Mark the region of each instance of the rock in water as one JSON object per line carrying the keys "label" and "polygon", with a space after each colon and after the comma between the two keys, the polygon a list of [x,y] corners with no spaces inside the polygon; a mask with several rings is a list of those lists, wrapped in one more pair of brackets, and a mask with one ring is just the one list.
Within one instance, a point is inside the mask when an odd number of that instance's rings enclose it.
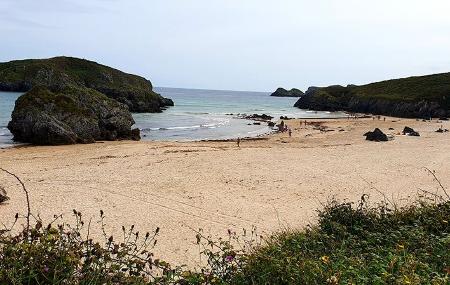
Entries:
{"label": "rock in water", "polygon": [[405,126],[405,127],[402,133],[404,134],[402,135],[416,136],[420,136],[420,134],[413,129],[409,127]]}
{"label": "rock in water", "polygon": [[34,87],[41,86],[45,86],[53,90],[55,88],[61,89],[67,87],[81,87],[93,89],[128,106],[131,112],[160,112],[168,106],[175,105],[171,99],[165,98],[153,91],[153,87],[150,81],[140,76],[125,73],[119,70],[88,60],[70,57],[56,57],[48,59],[38,59],[22,60],[0,63],[0,91],[28,92]]}
{"label": "rock in water", "polygon": [[294,88],[290,90],[289,91],[283,88],[278,88],[275,92],[270,95],[270,96],[279,97],[300,97],[304,95],[304,94],[301,90]]}
{"label": "rock in water", "polygon": [[382,132],[379,128],[377,128],[372,132],[368,132],[363,135],[366,136],[366,140],[379,142],[382,141],[388,141],[388,139],[387,135]]}
{"label": "rock in water", "polygon": [[51,90],[46,87],[35,87],[30,91],[18,98],[8,126],[16,141],[41,145],[53,145],[83,143],[92,143],[98,140],[114,140],[127,139],[140,140],[139,129],[131,129],[134,121],[126,105],[118,102],[94,90],[80,87],[68,87],[61,89]]}

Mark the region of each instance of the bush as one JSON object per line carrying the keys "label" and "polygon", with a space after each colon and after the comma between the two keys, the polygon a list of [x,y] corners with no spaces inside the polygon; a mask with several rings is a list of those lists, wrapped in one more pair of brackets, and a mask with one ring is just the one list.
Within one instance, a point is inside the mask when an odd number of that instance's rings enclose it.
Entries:
{"label": "bush", "polygon": [[[107,236],[104,230],[104,215],[101,211],[101,224],[105,239],[104,243],[95,242],[89,235],[91,225],[86,226],[82,219],[82,214],[74,210],[76,221],[74,228],[68,224],[59,224],[55,226],[53,222],[44,227],[41,221],[37,221],[34,227],[25,228],[19,233],[14,235],[9,231],[4,231],[0,236],[0,284],[151,284],[171,280],[176,270],[172,269],[169,264],[154,258],[150,251],[156,244],[156,238],[160,229],[156,229],[153,233],[147,233],[141,237],[139,232],[132,226],[128,229],[122,227],[123,235],[122,241],[117,241],[111,236]],[[16,221],[20,218],[16,214]],[[60,221],[59,217],[54,221]]]}
{"label": "bush", "polygon": [[[63,223],[60,216],[46,226],[37,218],[34,227],[30,226],[31,215],[29,204],[25,227],[18,233],[14,228],[20,217],[16,214],[14,226],[0,231],[0,284],[87,284],[181,284],[211,284],[215,285],[232,284],[450,284],[450,201],[434,194],[434,202],[421,201],[404,208],[391,207],[386,203],[373,207],[368,206],[367,196],[363,196],[359,204],[330,202],[319,213],[318,225],[301,230],[282,231],[264,239],[253,229],[249,235],[245,230],[241,236],[229,229],[227,239],[214,240],[204,235],[200,229],[197,233],[197,243],[201,249],[201,257],[205,257],[208,264],[199,270],[191,271],[182,266],[175,267],[154,257],[151,251],[156,244],[159,228],[142,236],[132,225],[129,229],[122,227],[123,236],[119,242],[105,232],[105,215],[100,210],[100,223],[104,239],[102,243],[95,241],[90,237],[91,223],[84,224],[81,213],[74,210],[75,226]],[[10,172],[20,182],[28,200],[28,193],[22,181]],[[442,190],[449,197],[443,186],[439,183]]]}
{"label": "bush", "polygon": [[319,225],[303,231],[288,231],[276,234],[267,240],[265,245],[255,249],[243,258],[243,265],[229,281],[230,284],[450,284],[450,226],[448,220],[450,216],[450,202],[435,204],[419,203],[400,210],[390,210],[386,205],[369,209],[364,201],[355,209],[350,203],[340,203],[332,202],[319,213]]}

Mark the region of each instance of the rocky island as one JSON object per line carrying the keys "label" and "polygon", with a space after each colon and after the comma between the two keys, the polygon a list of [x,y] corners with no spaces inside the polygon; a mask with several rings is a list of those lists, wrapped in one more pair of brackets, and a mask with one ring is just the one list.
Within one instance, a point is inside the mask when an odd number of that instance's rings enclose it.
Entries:
{"label": "rocky island", "polygon": [[49,88],[60,90],[65,87],[81,87],[93,89],[128,106],[131,112],[160,112],[168,106],[173,106],[173,101],[162,96],[154,92],[150,81],[140,76],[125,73],[121,71],[88,60],[70,57],[55,57],[48,59],[36,59],[20,60],[3,63],[0,63],[0,91],[27,92],[35,86],[45,86]]}
{"label": "rocky island", "polygon": [[140,140],[140,134],[139,129],[132,129],[134,121],[130,112],[160,112],[168,106],[173,106],[173,101],[153,92],[151,82],[141,77],[133,75],[87,60],[69,57],[56,57],[51,59],[23,60],[0,63],[0,91],[28,92],[17,99],[8,128],[14,136],[14,141],[44,145],[53,145],[83,143],[90,143],[100,140],[120,140],[125,139]]}
{"label": "rocky island", "polygon": [[447,117],[450,115],[450,73],[404,78],[385,81],[359,86],[355,85],[341,86],[338,85],[325,87],[310,87],[302,97],[296,102],[294,106],[300,108],[321,111],[344,111],[360,113],[367,113],[397,117],[414,118]]}
{"label": "rocky island", "polygon": [[40,145],[54,145],[84,143],[92,143],[98,140],[140,139],[139,129],[131,129],[134,121],[128,109],[125,105],[114,100],[95,90],[81,87],[65,87],[61,89],[50,89],[46,87],[35,87],[17,99],[8,128],[14,136],[13,140]]}
{"label": "rocky island", "polygon": [[304,95],[304,94],[301,90],[294,88],[290,89],[292,90],[287,90],[283,88],[278,88],[275,92],[270,95],[270,96],[277,97],[300,97]]}

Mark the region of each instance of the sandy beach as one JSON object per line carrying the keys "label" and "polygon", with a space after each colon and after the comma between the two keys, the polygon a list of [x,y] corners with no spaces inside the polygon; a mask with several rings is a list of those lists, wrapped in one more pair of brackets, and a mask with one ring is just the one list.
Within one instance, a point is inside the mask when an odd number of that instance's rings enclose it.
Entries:
{"label": "sandy beach", "polygon": [[[260,234],[266,235],[281,229],[302,227],[315,222],[317,217],[316,209],[333,197],[356,201],[364,194],[368,194],[372,203],[382,201],[384,193],[388,198],[401,204],[417,199],[420,189],[434,192],[438,185],[424,168],[435,170],[443,185],[450,189],[450,133],[435,133],[440,126],[450,129],[450,122],[425,122],[408,119],[387,118],[386,121],[368,118],[355,120],[315,120],[316,124],[301,125],[297,119],[286,122],[294,130],[291,138],[287,133],[273,134],[259,140],[242,141],[239,149],[234,141],[224,142],[107,142],[94,144],[48,147],[20,147],[0,150],[0,166],[18,175],[25,183],[30,192],[32,211],[47,222],[56,214],[64,214],[66,221],[71,222],[72,208],[82,212],[86,220],[98,221],[100,209],[104,210],[109,231],[118,234],[122,225],[129,226],[133,224],[143,232],[160,227],[161,232],[155,254],[168,261],[193,266],[199,265],[199,255],[194,230],[201,228],[208,234],[215,236],[225,236],[229,228],[239,231],[255,226]],[[17,182],[11,177],[1,172],[0,185],[5,187],[11,200],[0,206],[0,222],[10,225],[16,212],[25,213],[26,207],[25,198]],[[395,138],[390,142],[379,143],[366,141],[362,134],[376,127]],[[420,138],[400,135],[404,126],[412,127],[420,133]],[[95,236],[100,237],[99,225],[93,223],[92,231]],[[322,132],[316,123],[321,122]]]}

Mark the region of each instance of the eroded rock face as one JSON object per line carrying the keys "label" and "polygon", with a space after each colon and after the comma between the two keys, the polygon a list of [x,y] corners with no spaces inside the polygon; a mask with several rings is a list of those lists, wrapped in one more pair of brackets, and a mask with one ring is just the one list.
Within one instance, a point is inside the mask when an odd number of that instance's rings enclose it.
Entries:
{"label": "eroded rock face", "polygon": [[8,126],[16,141],[41,145],[53,145],[83,143],[92,143],[99,140],[116,140],[127,139],[140,140],[139,131],[130,129],[135,122],[126,106],[92,89],[68,87],[61,89],[49,89],[45,87],[36,87],[20,97],[16,102],[11,121]]}
{"label": "eroded rock face", "polygon": [[427,118],[444,116],[450,112],[445,110],[439,103],[423,100],[416,102],[405,102],[391,101],[383,99],[371,98],[360,98],[352,95],[352,93],[344,90],[337,96],[331,96],[323,89],[314,87],[307,90],[304,97],[302,97],[296,102],[294,106],[303,109],[307,109],[321,111],[346,111],[356,113],[367,113],[379,115],[384,115],[397,117],[416,118]]}
{"label": "eroded rock face", "polygon": [[366,140],[373,141],[377,142],[388,141],[388,139],[387,135],[382,132],[379,128],[376,128],[374,131],[365,133],[364,136],[366,136]]}
{"label": "eroded rock face", "polygon": [[370,114],[413,118],[448,117],[450,114],[450,73],[443,73],[431,75],[388,80],[359,86],[355,85],[340,86],[336,85],[325,87],[311,87],[306,91],[304,96],[301,96],[294,106],[303,109],[307,109],[319,111],[344,111],[356,113],[370,113]]}
{"label": "eroded rock face", "polygon": [[44,86],[50,89],[62,89],[68,87],[77,87],[93,89],[128,106],[131,112],[160,112],[168,106],[173,106],[173,101],[163,97],[159,94],[153,91],[153,87],[150,81],[140,76],[125,73],[119,70],[102,65],[95,62],[77,58],[69,57],[57,57],[48,59],[40,59],[22,60],[0,63],[0,91],[29,92],[33,87],[40,86]]}

